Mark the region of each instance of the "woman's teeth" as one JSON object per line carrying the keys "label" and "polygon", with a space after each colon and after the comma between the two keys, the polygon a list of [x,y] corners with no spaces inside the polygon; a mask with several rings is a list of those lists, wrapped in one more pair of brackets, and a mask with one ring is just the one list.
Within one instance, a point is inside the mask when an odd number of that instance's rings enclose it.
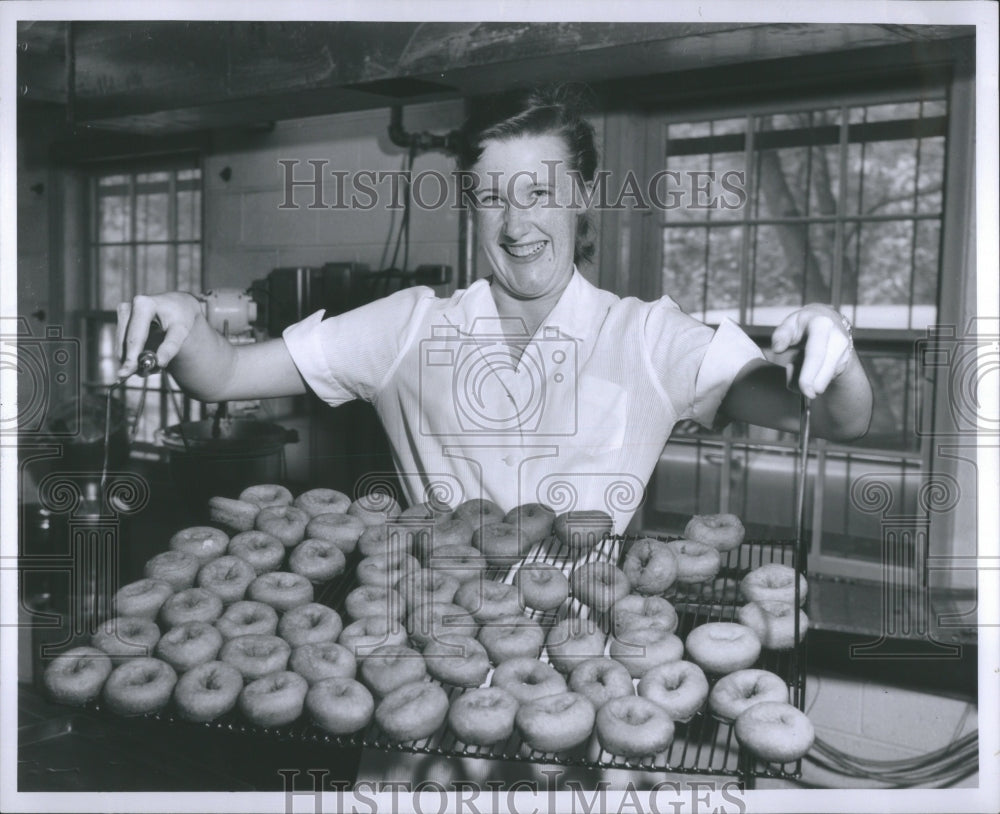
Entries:
{"label": "woman's teeth", "polygon": [[505,245],[504,247],[507,252],[513,256],[519,258],[526,258],[541,252],[547,241],[538,241],[529,244],[517,245]]}

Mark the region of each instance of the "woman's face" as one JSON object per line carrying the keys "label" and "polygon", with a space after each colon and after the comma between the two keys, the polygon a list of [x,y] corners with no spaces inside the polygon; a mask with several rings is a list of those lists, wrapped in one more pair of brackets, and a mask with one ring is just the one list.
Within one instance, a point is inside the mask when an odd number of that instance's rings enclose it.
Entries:
{"label": "woman's face", "polygon": [[479,240],[493,268],[495,282],[517,299],[534,299],[561,292],[572,276],[577,220],[583,206],[568,164],[567,150],[562,138],[554,133],[487,141],[479,161],[472,168],[476,182],[473,195],[477,205],[477,224]]}

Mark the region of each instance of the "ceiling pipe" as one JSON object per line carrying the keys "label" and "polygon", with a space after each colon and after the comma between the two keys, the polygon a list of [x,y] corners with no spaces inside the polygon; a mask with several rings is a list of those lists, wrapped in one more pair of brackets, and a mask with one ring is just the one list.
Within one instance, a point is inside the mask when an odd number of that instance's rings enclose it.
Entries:
{"label": "ceiling pipe", "polygon": [[391,106],[388,133],[391,142],[396,146],[408,149],[416,153],[438,150],[446,153],[453,154],[457,152],[457,148],[459,131],[453,130],[446,134],[436,134],[425,131],[418,133],[407,132],[403,126],[402,115],[402,105]]}

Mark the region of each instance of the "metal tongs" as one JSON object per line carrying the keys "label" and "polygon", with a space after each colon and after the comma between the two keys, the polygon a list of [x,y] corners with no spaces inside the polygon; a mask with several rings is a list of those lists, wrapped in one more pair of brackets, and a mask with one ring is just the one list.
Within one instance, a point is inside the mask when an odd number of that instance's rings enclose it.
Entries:
{"label": "metal tongs", "polygon": [[[808,475],[808,464],[811,424],[811,399],[803,395],[801,399],[799,436],[797,453],[799,469],[795,514],[795,540],[793,554],[793,568],[795,572],[794,587],[794,642],[793,657],[797,663],[798,644],[801,635],[800,624],[801,591],[800,577],[806,573],[808,546],[805,528],[805,510]],[[803,692],[800,682],[796,679],[793,699],[796,706],[801,707],[801,700],[800,696]]]}

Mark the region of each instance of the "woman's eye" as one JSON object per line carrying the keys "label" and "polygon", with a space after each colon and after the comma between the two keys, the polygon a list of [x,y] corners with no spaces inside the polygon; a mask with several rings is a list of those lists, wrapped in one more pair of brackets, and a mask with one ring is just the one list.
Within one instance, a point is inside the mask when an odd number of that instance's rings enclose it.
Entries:
{"label": "woman's eye", "polygon": [[537,189],[533,190],[531,194],[533,199],[538,200],[542,200],[547,199],[550,195],[550,191],[547,189]]}
{"label": "woman's eye", "polygon": [[485,194],[478,196],[478,203],[481,208],[496,208],[500,202],[499,196],[492,194]]}

